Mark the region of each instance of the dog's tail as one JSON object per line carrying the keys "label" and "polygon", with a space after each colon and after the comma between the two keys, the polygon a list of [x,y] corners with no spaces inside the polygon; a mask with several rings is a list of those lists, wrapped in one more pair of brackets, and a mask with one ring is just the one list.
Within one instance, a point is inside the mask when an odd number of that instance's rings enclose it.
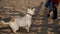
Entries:
{"label": "dog's tail", "polygon": [[4,24],[10,24],[3,21],[1,22]]}

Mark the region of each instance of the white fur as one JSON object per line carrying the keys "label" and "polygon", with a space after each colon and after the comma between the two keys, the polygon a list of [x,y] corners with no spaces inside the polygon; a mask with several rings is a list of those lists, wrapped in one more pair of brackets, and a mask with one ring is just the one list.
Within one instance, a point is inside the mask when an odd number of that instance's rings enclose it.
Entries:
{"label": "white fur", "polygon": [[[34,13],[35,9],[27,9],[27,14],[23,17],[14,18],[15,21],[14,22],[4,23],[4,21],[1,22],[5,24],[10,24],[8,25],[12,28],[13,32],[17,33],[15,32],[20,28],[18,27],[23,27],[28,30],[26,31],[29,32],[29,29],[31,25],[31,20],[32,16],[30,16],[35,14]],[[29,15],[30,13],[31,15]],[[29,13],[29,14],[28,15],[28,13]]]}

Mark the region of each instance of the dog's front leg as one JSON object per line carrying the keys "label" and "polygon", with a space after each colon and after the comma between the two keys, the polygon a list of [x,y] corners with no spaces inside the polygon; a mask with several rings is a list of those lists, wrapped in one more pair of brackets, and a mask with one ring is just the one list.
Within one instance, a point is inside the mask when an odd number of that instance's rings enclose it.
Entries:
{"label": "dog's front leg", "polygon": [[27,27],[27,32],[29,32],[29,27]]}
{"label": "dog's front leg", "polygon": [[29,27],[27,26],[23,27],[27,30],[28,33],[29,31]]}

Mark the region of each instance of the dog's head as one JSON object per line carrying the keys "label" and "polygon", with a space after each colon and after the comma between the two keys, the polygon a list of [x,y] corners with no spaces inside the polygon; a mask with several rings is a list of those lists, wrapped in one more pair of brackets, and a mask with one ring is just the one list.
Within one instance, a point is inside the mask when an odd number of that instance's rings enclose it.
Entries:
{"label": "dog's head", "polygon": [[27,13],[33,15],[35,14],[35,10],[37,9],[28,7],[27,9]]}

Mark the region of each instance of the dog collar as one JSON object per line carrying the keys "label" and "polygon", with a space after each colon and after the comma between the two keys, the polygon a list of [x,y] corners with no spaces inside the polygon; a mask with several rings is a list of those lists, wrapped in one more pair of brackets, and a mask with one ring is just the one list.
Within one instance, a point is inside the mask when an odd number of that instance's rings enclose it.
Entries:
{"label": "dog collar", "polygon": [[26,14],[29,14],[31,16],[33,15],[29,13]]}

